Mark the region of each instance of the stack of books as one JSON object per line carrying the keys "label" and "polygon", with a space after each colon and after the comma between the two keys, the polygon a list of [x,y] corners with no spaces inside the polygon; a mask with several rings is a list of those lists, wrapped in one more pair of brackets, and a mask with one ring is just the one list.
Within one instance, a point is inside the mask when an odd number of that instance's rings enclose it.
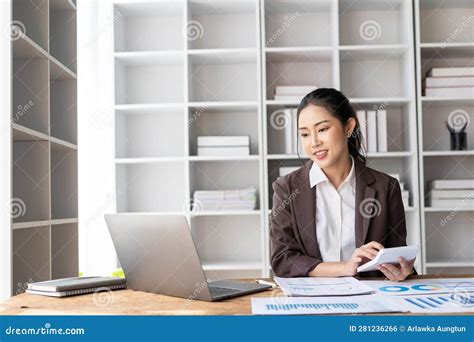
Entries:
{"label": "stack of books", "polygon": [[474,98],[474,67],[436,67],[430,69],[427,73],[423,86],[425,96],[438,97],[461,97]]}
{"label": "stack of books", "polygon": [[428,183],[430,192],[428,196],[428,205],[432,207],[469,208],[474,208],[474,179],[458,179],[454,180],[433,180]]}
{"label": "stack of books", "polygon": [[362,144],[367,152],[387,152],[388,149],[387,144],[387,114],[386,110],[358,110],[356,113],[360,126],[362,134]]}
{"label": "stack of books", "polygon": [[192,210],[195,212],[206,211],[239,210],[253,210],[256,208],[257,198],[257,192],[255,188],[246,188],[248,189],[226,190],[204,191],[199,190],[194,192],[193,201],[193,206]]}
{"label": "stack of books", "polygon": [[125,278],[101,277],[72,277],[70,278],[65,278],[39,282],[29,284],[26,293],[34,294],[53,297],[63,297],[86,294],[104,291],[118,290],[127,288],[127,283]]}
{"label": "stack of books", "polygon": [[250,155],[250,136],[199,136],[197,139],[197,152],[198,156],[232,155]]}
{"label": "stack of books", "polygon": [[405,184],[404,182],[400,182],[400,175],[396,173],[394,174],[388,174],[392,177],[396,178],[398,181],[400,185],[403,204],[405,209],[409,207],[409,196],[410,198],[409,192],[406,188],[405,190]]}
{"label": "stack of books", "polygon": [[279,101],[296,102],[300,102],[304,96],[312,91],[317,89],[319,87],[316,85],[308,85],[304,86],[275,86],[275,92],[274,99]]}

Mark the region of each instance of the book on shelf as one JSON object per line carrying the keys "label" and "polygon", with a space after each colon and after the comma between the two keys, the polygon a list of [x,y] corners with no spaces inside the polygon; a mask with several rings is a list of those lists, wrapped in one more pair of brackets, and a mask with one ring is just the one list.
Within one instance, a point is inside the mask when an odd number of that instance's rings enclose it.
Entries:
{"label": "book on shelf", "polygon": [[250,146],[250,136],[197,136],[197,145],[200,147],[215,147],[219,146],[220,147],[225,146],[223,147],[236,146]]}
{"label": "book on shelf", "polygon": [[459,198],[455,199],[441,198],[429,198],[428,201],[428,206],[432,207],[451,208],[470,208],[474,209],[474,198]]}
{"label": "book on shelf", "polygon": [[211,156],[232,155],[250,155],[250,150],[249,146],[224,147],[202,147],[198,146],[197,151],[197,155],[200,156]]}
{"label": "book on shelf", "polygon": [[206,190],[208,191],[199,190],[194,192],[193,211],[198,211],[202,210],[207,211],[232,210],[254,210],[256,207],[257,193],[255,188],[248,188],[246,189],[220,190]]}
{"label": "book on shelf", "polygon": [[39,282],[29,284],[25,292],[28,293],[54,297],[63,297],[105,291],[124,289],[127,287],[126,278],[102,277],[71,277],[69,278],[65,278]]}
{"label": "book on shelf", "polygon": [[285,154],[295,154],[299,151],[302,152],[301,140],[298,135],[299,135],[297,123],[297,108],[285,108],[284,111],[285,120],[287,120],[284,128],[285,150]]}
{"label": "book on shelf", "polygon": [[402,197],[402,201],[404,208],[408,208],[409,206],[409,198],[407,197]]}
{"label": "book on shelf", "polygon": [[474,86],[469,86],[471,87],[443,87],[429,88],[425,88],[425,96],[434,97],[463,97],[474,98]]}
{"label": "book on shelf", "polygon": [[250,155],[250,136],[198,136],[197,141],[197,156],[235,155]]}
{"label": "book on shelf", "polygon": [[431,68],[427,73],[426,76],[431,77],[445,77],[466,76],[474,76],[474,67],[433,67],[435,68]]}
{"label": "book on shelf", "polygon": [[474,179],[443,179],[439,180],[432,180],[428,182],[428,186],[429,190],[442,189],[474,189]]}
{"label": "book on shelf", "polygon": [[455,198],[459,199],[466,198],[471,197],[469,198],[474,198],[474,189],[433,189],[429,194],[430,198],[441,199],[451,199]]}
{"label": "book on shelf", "polygon": [[302,99],[304,95],[303,96],[297,95],[274,95],[274,100],[278,101],[293,102],[300,102]]}
{"label": "book on shelf", "polygon": [[279,170],[279,177],[285,176],[286,175],[290,173],[295,171],[301,167],[298,166],[288,166],[284,167],[280,167]]}
{"label": "book on shelf", "polygon": [[361,143],[363,147],[363,150],[367,151],[367,118],[366,111],[364,110],[359,110],[355,112],[359,123],[360,129],[362,136]]}
{"label": "book on shelf", "polygon": [[367,137],[367,150],[370,154],[371,153],[377,152],[377,124],[376,111],[374,110],[370,110],[368,111],[367,112],[367,132],[368,130]]}
{"label": "book on shelf", "polygon": [[386,110],[378,110],[377,113],[377,151],[380,152],[387,152],[387,114]]}
{"label": "book on shelf", "polygon": [[423,83],[423,87],[433,88],[440,87],[474,87],[474,76],[459,76],[457,77],[426,77]]}

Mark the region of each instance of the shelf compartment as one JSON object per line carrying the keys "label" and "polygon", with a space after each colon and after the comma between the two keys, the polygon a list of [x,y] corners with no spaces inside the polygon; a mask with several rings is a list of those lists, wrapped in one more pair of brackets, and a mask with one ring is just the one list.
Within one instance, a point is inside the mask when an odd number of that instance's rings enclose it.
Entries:
{"label": "shelf compartment", "polygon": [[[332,14],[336,2],[327,0],[323,1],[265,1],[264,3],[265,45],[267,47],[284,47],[307,46],[329,46],[337,44],[335,34],[337,31],[333,29],[337,24],[337,20]],[[317,34],[307,34],[310,32],[317,32]]]}
{"label": "shelf compartment", "polygon": [[411,26],[411,5],[409,1],[399,0],[381,1],[353,0],[341,0],[339,8],[339,40],[341,45],[362,45],[391,44],[408,43],[408,39],[410,32],[406,32],[407,28]]}
{"label": "shelf compartment", "polygon": [[34,130],[45,134],[49,134],[49,120],[48,116],[49,108],[49,63],[47,59],[13,59],[13,73],[12,77],[13,89],[13,94],[12,115],[11,122]]}
{"label": "shelf compartment", "polygon": [[[253,187],[259,191],[259,165],[258,160],[224,160],[214,161],[190,161],[190,197],[193,197],[194,191],[199,190],[226,190],[241,189]],[[259,194],[257,194],[256,209],[259,210]]]}
{"label": "shelf compartment", "polygon": [[183,29],[184,21],[183,17],[184,9],[184,2],[163,1],[158,3],[142,3],[136,4],[132,3],[116,4],[114,7],[114,35],[115,51],[143,51],[166,50],[182,50],[184,47],[184,40]]}
{"label": "shelf compartment", "polygon": [[48,220],[50,216],[49,197],[49,186],[50,182],[49,169],[49,142],[41,141],[35,141],[31,142],[13,142],[13,185],[12,206],[16,209],[12,211],[13,223],[22,222]]}
{"label": "shelf compartment", "polygon": [[201,102],[250,101],[258,101],[257,67],[258,57],[257,53],[251,52],[243,51],[235,54],[198,54],[189,56],[189,100],[192,102]]}
{"label": "shelf compartment", "polygon": [[128,104],[145,104],[168,103],[178,103],[184,101],[183,78],[183,59],[175,58],[170,58],[170,56],[155,56],[144,61],[140,59],[120,58],[115,58],[115,100],[117,105]]}
{"label": "shelf compartment", "polygon": [[467,136],[467,151],[450,151],[450,134],[446,127],[445,122],[447,121],[453,124],[458,124],[462,122],[474,122],[474,100],[471,105],[440,102],[441,103],[427,102],[422,103],[422,117],[423,139],[423,151],[441,152],[440,155],[444,152],[453,155],[466,153],[470,150],[474,150],[474,142],[470,137],[474,136],[474,125],[468,124],[466,128]]}
{"label": "shelf compartment", "polygon": [[51,201],[52,209],[51,211],[52,219],[61,219],[74,218],[78,217],[78,182],[77,159],[77,151],[69,149],[51,149]]}
{"label": "shelf compartment", "polygon": [[51,278],[56,279],[70,277],[75,277],[79,276],[78,224],[77,223],[73,223],[69,224],[62,224],[51,226]]}
{"label": "shelf compartment", "polygon": [[474,31],[470,28],[469,17],[474,15],[474,10],[472,5],[472,1],[468,0],[447,1],[441,0],[419,0],[419,7],[420,39],[421,43],[432,43],[445,42],[461,43],[474,41]]}
{"label": "shelf compartment", "polygon": [[189,132],[190,155],[197,156],[197,140],[198,136],[250,136],[250,155],[259,155],[258,107],[231,108],[228,110],[224,108],[202,107],[200,108],[189,108],[188,122]]}
{"label": "shelf compartment", "polygon": [[49,23],[49,32],[50,38],[49,42],[50,46],[50,54],[75,73],[77,69],[77,56],[76,11],[70,4],[68,9],[68,1],[63,1],[61,5],[59,1],[50,2]]}
{"label": "shelf compartment", "polygon": [[27,35],[37,44],[42,47],[45,51],[49,51],[48,41],[49,43],[48,30],[48,1],[40,0],[17,0],[12,2],[12,11],[13,23],[18,20],[19,25],[23,27],[25,31],[23,33]]}
{"label": "shelf compartment", "polygon": [[470,262],[472,263],[474,259],[474,239],[467,237],[472,236],[472,223],[474,219],[474,212],[456,212],[448,216],[446,213],[431,213],[425,216],[426,218],[425,231],[426,240],[429,246],[426,251],[426,262],[449,262],[457,263],[461,262],[465,263]]}
{"label": "shelf compartment", "polygon": [[[374,157],[380,157],[385,155],[390,156],[390,152],[395,156],[402,156],[405,154],[398,154],[415,149],[416,143],[416,135],[412,134],[410,128],[412,125],[416,125],[416,112],[414,104],[408,103],[393,103],[387,100],[387,101],[374,104],[366,104],[356,103],[352,104],[355,111],[360,110],[370,111],[371,110],[386,110],[387,114],[387,148],[388,152],[378,152],[373,154]],[[367,138],[368,137],[364,136],[365,143]]]}
{"label": "shelf compartment", "polygon": [[50,226],[39,226],[31,228],[14,230],[12,234],[12,290],[13,294],[19,294],[25,291],[28,283],[49,280],[50,278]]}
{"label": "shelf compartment", "polygon": [[404,75],[409,75],[411,68],[412,58],[406,49],[394,49],[383,51],[376,50],[352,51],[340,51],[340,58],[341,91],[348,97],[353,98],[372,98],[377,97],[384,98],[409,97],[414,87]]}
{"label": "shelf compartment", "polygon": [[125,114],[121,112],[117,112],[115,122],[116,130],[116,137],[115,141],[117,158],[143,158],[166,157],[184,157],[184,115],[183,110],[172,109],[168,110],[163,109],[152,112],[148,111],[143,113]]}
{"label": "shelf compartment", "polygon": [[[245,270],[243,264],[250,264],[254,270],[256,264],[262,264],[261,259],[261,224],[260,217],[256,216],[230,216],[208,217],[200,216],[191,219],[191,229],[198,253],[204,265],[221,265],[219,268],[223,269],[223,264],[234,265],[233,269],[237,270],[236,264],[241,264],[241,270]],[[216,271],[218,267],[210,267],[207,269]]]}
{"label": "shelf compartment", "polygon": [[[472,170],[474,170],[474,155],[469,156],[426,156],[423,158],[424,180],[424,192],[427,198],[430,191],[428,187],[428,182],[432,180],[441,179],[472,179]],[[470,208],[467,204],[465,208]],[[425,205],[429,204],[427,201]]]}
{"label": "shelf compartment", "polygon": [[176,212],[183,211],[185,206],[184,190],[185,186],[183,181],[173,182],[169,180],[175,179],[184,179],[185,175],[185,166],[183,162],[169,162],[165,163],[143,164],[120,164],[116,166],[117,212],[151,212],[172,211]]}
{"label": "shelf compartment", "polygon": [[221,48],[240,48],[257,47],[257,1],[212,1],[189,1],[188,6],[188,12],[189,20],[185,28],[185,32],[189,48],[196,49]]}
{"label": "shelf compartment", "polygon": [[268,173],[266,178],[268,182],[268,196],[269,194],[268,203],[270,211],[273,207],[273,190],[272,186],[275,181],[279,178],[279,167],[300,167],[304,165],[309,159],[300,160],[296,159],[292,160],[288,159],[283,159],[281,160],[268,160]]}
{"label": "shelf compartment", "polygon": [[77,84],[76,80],[58,80],[51,81],[50,88],[50,105],[51,111],[50,124],[51,136],[73,144],[77,144]]}
{"label": "shelf compartment", "polygon": [[333,87],[336,83],[334,76],[334,70],[333,55],[332,51],[326,50],[314,51],[298,52],[290,51],[266,52],[266,82],[267,100],[274,100],[275,86],[286,85],[316,85],[319,87]]}

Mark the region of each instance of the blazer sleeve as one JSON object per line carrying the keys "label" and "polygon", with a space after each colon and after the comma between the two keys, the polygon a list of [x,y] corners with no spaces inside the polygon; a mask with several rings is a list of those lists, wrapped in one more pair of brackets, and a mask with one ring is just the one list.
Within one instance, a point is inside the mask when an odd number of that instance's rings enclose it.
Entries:
{"label": "blazer sleeve", "polygon": [[[388,237],[385,244],[385,248],[405,246],[407,245],[406,240],[407,232],[406,225],[405,212],[402,199],[401,190],[399,183],[395,178],[389,186],[388,201],[389,206],[387,223]],[[413,274],[417,274],[415,268]]]}
{"label": "blazer sleeve", "polygon": [[273,198],[273,205],[271,217],[271,222],[270,235],[272,248],[271,257],[271,263],[273,272],[280,277],[306,277],[311,270],[323,261],[304,254],[300,242],[297,238],[297,233],[296,221],[291,209],[291,201],[290,192],[287,185],[282,182],[274,182],[272,187],[274,191]]}

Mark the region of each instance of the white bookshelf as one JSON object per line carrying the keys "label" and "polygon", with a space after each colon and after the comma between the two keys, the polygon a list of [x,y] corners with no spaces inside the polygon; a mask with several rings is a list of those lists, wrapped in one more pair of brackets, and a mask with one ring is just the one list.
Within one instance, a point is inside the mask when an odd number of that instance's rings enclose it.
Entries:
{"label": "white bookshelf", "polygon": [[[472,168],[473,151],[449,153],[431,140],[442,135],[442,130],[431,117],[442,118],[445,109],[458,106],[472,113],[473,99],[447,98],[443,100],[421,96],[419,78],[415,80],[415,71],[420,74],[431,66],[439,66],[447,62],[462,66],[474,48],[472,33],[448,44],[440,58],[437,52],[443,42],[440,38],[452,28],[453,22],[444,24],[443,12],[429,13],[442,2],[398,0],[383,1],[367,0],[276,1],[265,0],[229,1],[143,1],[112,0],[109,7],[115,46],[108,61],[114,61],[115,97],[109,101],[115,109],[115,158],[118,212],[186,213],[208,277],[246,277],[270,275],[269,222],[272,195],[271,184],[277,178],[279,166],[298,166],[307,160],[301,151],[302,160],[295,154],[284,154],[283,132],[270,125],[271,114],[278,109],[296,107],[299,102],[274,100],[275,86],[311,84],[341,89],[356,109],[386,109],[388,122],[388,152],[368,153],[368,165],[388,173],[399,173],[410,194],[409,206],[405,208],[409,243],[419,245],[422,251],[415,266],[421,272],[438,271],[447,264],[451,272],[467,266],[472,259],[449,256],[449,250],[427,240],[427,221],[442,215],[444,211],[423,206],[425,178],[429,176],[448,177],[446,166],[453,157],[459,162],[458,175],[466,177],[466,169]],[[253,186],[258,190],[258,205],[255,211],[191,213],[189,204],[194,190],[217,190]],[[250,135],[250,156],[197,156],[196,138],[201,135]],[[469,1],[458,0],[442,5],[447,14],[461,18],[469,8]],[[466,210],[458,218],[460,227],[472,211]],[[430,118],[424,112],[424,108],[430,108]],[[456,227],[457,234],[468,234]]]}
{"label": "white bookshelf", "polygon": [[22,292],[28,282],[78,275],[78,200],[77,155],[76,22],[75,3],[65,0],[33,1],[19,0],[12,2],[11,20],[26,29],[23,33],[11,40],[12,60],[12,70],[11,87],[12,91],[10,124],[12,141],[11,167],[12,171],[12,185],[11,200],[13,209],[11,216],[12,242],[12,265],[11,294]]}
{"label": "white bookshelf", "polygon": [[446,2],[437,0],[415,0],[415,12],[417,77],[418,137],[420,180],[421,233],[424,247],[422,255],[425,273],[471,273],[474,269],[474,240],[471,232],[474,208],[439,208],[427,206],[428,191],[427,182],[433,179],[458,179],[474,177],[474,146],[472,138],[474,131],[472,123],[467,128],[468,142],[467,151],[450,151],[449,134],[444,124],[452,111],[462,111],[468,115],[471,122],[474,118],[474,99],[453,97],[445,98],[427,97],[422,94],[422,82],[428,70],[433,67],[473,66],[472,56],[474,51],[474,35],[472,30],[463,28],[463,22],[474,15],[474,8],[471,1],[459,0]]}

